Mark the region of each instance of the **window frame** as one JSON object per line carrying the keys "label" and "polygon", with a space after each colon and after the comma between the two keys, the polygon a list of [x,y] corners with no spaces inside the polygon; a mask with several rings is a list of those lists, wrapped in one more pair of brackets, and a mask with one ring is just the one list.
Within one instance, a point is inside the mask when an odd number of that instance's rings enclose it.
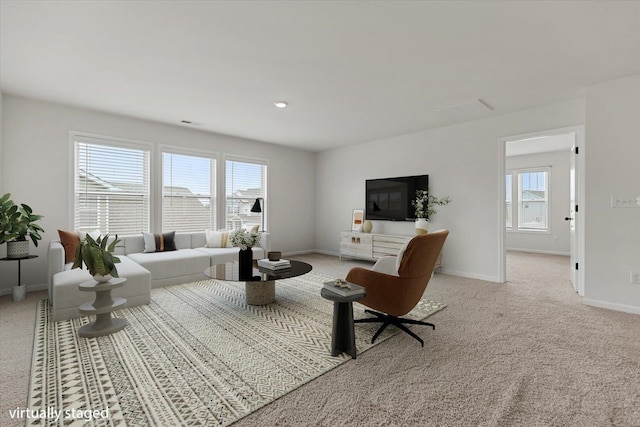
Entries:
{"label": "window frame", "polygon": [[[153,189],[154,173],[154,153],[153,144],[147,142],[76,131],[70,131],[68,147],[69,151],[68,184],[68,216],[68,229],[77,231],[76,210],[76,142],[126,149],[146,151],[146,185],[148,202],[146,223],[148,229],[143,231],[149,231],[153,229],[154,221],[154,193]],[[99,230],[104,234],[107,230]]]}
{"label": "window frame", "polygon": [[[551,166],[539,166],[537,167],[515,168],[506,170],[505,177],[511,174],[511,188],[512,192],[511,203],[511,209],[512,227],[507,227],[505,218],[505,227],[507,232],[529,233],[536,234],[551,234],[551,199]],[[522,184],[521,175],[527,173],[538,173],[541,172],[546,173],[545,186],[545,204],[546,228],[538,228],[522,227],[521,222],[522,214],[521,205],[524,201],[521,199],[522,191]],[[505,186],[505,195],[506,193],[506,184]]]}
{"label": "window frame", "polygon": [[264,225],[264,229],[259,231],[264,231],[269,230],[269,203],[268,199],[269,191],[269,161],[265,159],[253,157],[225,154],[222,160],[219,174],[222,178],[219,185],[220,193],[224,199],[224,203],[219,203],[220,207],[219,225],[223,229],[227,229],[227,196],[226,192],[227,174],[227,161],[256,164],[264,167],[262,181],[263,179],[262,198],[262,213],[257,217],[257,221]]}
{"label": "window frame", "polygon": [[[174,231],[172,230],[164,230],[164,153],[177,155],[207,158],[212,161],[214,169],[210,175],[211,187],[210,187],[212,203],[214,204],[213,212],[213,220],[209,229],[217,229],[219,224],[219,195],[220,159],[219,152],[184,148],[170,145],[160,145],[158,148],[158,156],[157,173],[154,175],[157,176],[157,181],[155,186],[159,202],[158,206],[153,207],[158,210],[156,217],[158,218],[157,229],[161,232]],[[205,231],[200,229],[190,231],[191,232]],[[183,233],[189,231],[179,231]]]}

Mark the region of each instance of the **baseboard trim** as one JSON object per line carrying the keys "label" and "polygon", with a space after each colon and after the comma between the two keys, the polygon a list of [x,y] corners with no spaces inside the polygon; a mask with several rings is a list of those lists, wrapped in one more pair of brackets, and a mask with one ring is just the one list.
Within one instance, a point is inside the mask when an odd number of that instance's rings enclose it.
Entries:
{"label": "baseboard trim", "polygon": [[[28,288],[26,288],[27,293],[32,292],[40,291],[43,290],[47,290],[48,288],[47,284],[37,284],[35,285],[24,285]],[[12,293],[12,287],[8,287],[10,288],[4,288],[0,289],[0,296],[9,295],[13,294]]]}
{"label": "baseboard trim", "polygon": [[298,251],[286,252],[282,254],[285,257],[291,256],[302,255],[310,254],[316,252],[315,250],[301,250],[303,251]]}
{"label": "baseboard trim", "polygon": [[640,307],[600,300],[588,298],[583,298],[583,303],[590,306],[608,309],[634,314],[640,314]]}
{"label": "baseboard trim", "polygon": [[490,276],[472,273],[462,271],[447,269],[445,268],[441,273],[461,277],[475,279],[486,281],[500,283],[504,283],[500,281],[499,277],[495,276]]}
{"label": "baseboard trim", "polygon": [[505,250],[509,251],[518,252],[531,253],[542,254],[553,255],[566,256],[570,256],[570,253],[566,252],[553,251],[539,250],[532,249],[516,248],[508,248]]}
{"label": "baseboard trim", "polygon": [[340,257],[340,253],[339,252],[325,251],[327,250],[314,249],[313,252],[325,255],[331,256]]}

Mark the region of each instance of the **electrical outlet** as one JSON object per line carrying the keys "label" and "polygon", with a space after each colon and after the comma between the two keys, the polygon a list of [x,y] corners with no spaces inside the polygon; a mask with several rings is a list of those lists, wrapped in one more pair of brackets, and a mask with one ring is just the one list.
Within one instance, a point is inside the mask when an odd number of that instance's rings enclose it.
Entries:
{"label": "electrical outlet", "polygon": [[636,272],[632,271],[630,273],[630,282],[634,284],[640,284],[640,272]]}

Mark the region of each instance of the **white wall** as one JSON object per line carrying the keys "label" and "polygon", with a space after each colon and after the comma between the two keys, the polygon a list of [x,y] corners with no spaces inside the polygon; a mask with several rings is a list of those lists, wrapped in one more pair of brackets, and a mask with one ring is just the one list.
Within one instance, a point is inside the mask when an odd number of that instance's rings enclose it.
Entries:
{"label": "white wall", "polygon": [[[550,192],[549,233],[545,233],[521,231],[507,231],[506,242],[507,249],[514,250],[565,255],[570,255],[570,242],[569,223],[563,219],[569,215],[570,198],[569,187],[570,150],[557,151],[506,157],[506,169],[522,169],[536,167],[550,166]],[[517,214],[514,209],[514,224],[517,224]],[[517,177],[514,177],[513,185],[517,188]],[[517,205],[516,198],[513,205]]]}
{"label": "white wall", "polygon": [[[584,99],[567,102],[431,130],[323,152],[318,155],[317,168],[317,211],[316,246],[319,250],[330,253],[339,253],[339,231],[349,229],[352,209],[364,207],[364,179],[417,174],[429,174],[430,186],[435,195],[452,197],[451,205],[441,207],[429,229],[448,228],[451,232],[443,250],[445,272],[495,281],[500,280],[499,244],[500,232],[499,210],[502,206],[503,190],[500,183],[502,138],[549,129],[584,124]],[[413,224],[378,221],[374,223],[374,232],[413,234]]]}
{"label": "white wall", "polygon": [[640,100],[640,75],[600,84],[587,88],[586,105],[586,136],[587,140],[586,163],[586,261],[585,302],[589,304],[640,313],[640,285],[630,283],[630,270],[640,271],[640,208],[612,209],[610,200],[612,195],[627,199],[640,197],[640,124],[638,115]]}
{"label": "white wall", "polygon": [[0,90],[0,196],[5,194],[3,187],[3,182],[1,170],[4,168],[3,163],[3,113],[2,115],[3,107],[3,94]]}
{"label": "white wall", "polygon": [[[57,229],[68,229],[70,222],[68,215],[69,195],[69,131],[78,131],[148,142],[214,151],[220,153],[256,157],[268,160],[269,230],[272,234],[272,248],[286,252],[304,251],[314,248],[315,230],[310,224],[315,223],[315,153],[292,149],[270,144],[130,118],[55,104],[4,94],[3,101],[4,142],[1,153],[2,159],[0,177],[5,192],[11,192],[14,201],[29,204],[36,212],[45,216],[42,225],[46,232],[38,248],[31,247],[31,252],[40,258],[23,262],[23,282],[28,285],[46,284],[46,249],[49,241],[57,238]],[[0,266],[0,292],[14,285],[17,279],[15,263],[3,262]],[[7,246],[2,244],[0,256],[5,256]]]}

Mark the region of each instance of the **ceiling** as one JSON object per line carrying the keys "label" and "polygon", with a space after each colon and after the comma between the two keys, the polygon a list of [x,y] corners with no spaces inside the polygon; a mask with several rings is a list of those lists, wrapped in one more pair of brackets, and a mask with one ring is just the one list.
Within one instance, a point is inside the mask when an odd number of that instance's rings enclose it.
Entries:
{"label": "ceiling", "polygon": [[[585,86],[640,73],[640,1],[553,2],[495,1],[418,2],[384,1],[266,1],[262,2],[184,1],[130,2],[114,1],[0,1],[0,88],[3,92],[242,137],[315,151],[370,141],[584,96]],[[461,104],[476,105],[484,103],[492,109],[457,109],[460,114],[441,114],[436,111]],[[276,99],[290,102],[286,110],[273,107]],[[181,120],[193,121],[196,125],[181,125]]]}

